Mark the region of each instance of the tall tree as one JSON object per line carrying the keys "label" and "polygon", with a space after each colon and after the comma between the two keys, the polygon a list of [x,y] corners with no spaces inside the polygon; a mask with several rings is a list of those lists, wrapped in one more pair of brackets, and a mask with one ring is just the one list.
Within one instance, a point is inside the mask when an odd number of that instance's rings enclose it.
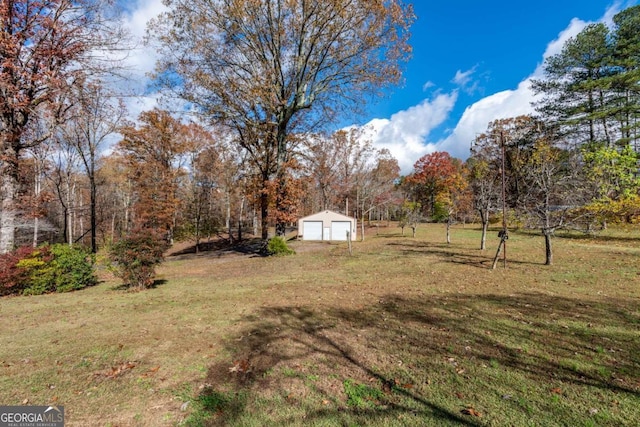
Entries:
{"label": "tall tree", "polygon": [[544,135],[540,135],[528,156],[524,167],[528,186],[524,203],[519,207],[528,217],[530,226],[539,227],[545,239],[545,265],[551,265],[553,261],[552,237],[556,230],[567,226],[576,219],[572,211],[584,203],[581,180],[577,176],[579,169],[573,152],[559,148],[555,145],[553,140]]}
{"label": "tall tree", "polygon": [[130,230],[133,206],[135,199],[135,184],[130,175],[126,159],[122,154],[116,152],[102,158],[99,169],[97,171],[97,181],[100,189],[97,193],[98,197],[98,205],[101,216],[109,229],[103,232],[103,236],[112,242],[119,237],[127,235]]}
{"label": "tall tree", "polygon": [[321,135],[314,135],[306,140],[306,150],[307,168],[319,195],[319,200],[311,211],[331,209],[350,215],[360,208],[360,204],[357,189],[359,182],[374,162],[375,151],[370,140],[363,138],[363,133],[361,129],[354,128],[349,130],[340,130],[333,133],[329,136]]}
{"label": "tall tree", "polygon": [[191,150],[188,168],[190,172],[187,185],[183,186],[186,210],[183,214],[184,218],[184,227],[196,241],[196,251],[201,238],[205,233],[209,235],[222,229],[227,230],[230,242],[234,240],[234,229],[238,227],[238,241],[242,238],[241,229],[245,206],[245,189],[243,184],[245,180],[241,152],[230,143],[223,129],[208,129],[192,123],[186,127],[186,135],[190,142]]}
{"label": "tall tree", "polygon": [[98,160],[109,138],[119,130],[126,113],[126,109],[121,101],[112,96],[99,82],[86,82],[71,89],[71,95],[73,102],[70,120],[62,128],[62,135],[76,150],[82,162],[89,184],[90,208],[89,216],[90,220],[91,248],[93,253],[97,252],[97,192],[98,186],[96,181]]}
{"label": "tall tree", "polygon": [[469,173],[468,178],[473,196],[474,206],[480,217],[482,226],[481,249],[486,249],[486,236],[490,218],[490,212],[503,202],[502,185],[503,154],[504,154],[505,194],[504,204],[512,209],[518,206],[526,192],[525,187],[523,166],[526,153],[531,144],[531,133],[536,127],[535,120],[529,116],[520,116],[513,118],[499,119],[489,123],[487,129],[474,140],[468,162]]}
{"label": "tall tree", "polygon": [[[169,10],[149,26],[150,34],[161,42],[163,56],[158,65],[158,79],[176,89],[181,96],[200,108],[212,120],[222,121],[237,131],[237,142],[244,147],[262,175],[263,191],[274,178],[278,183],[278,191],[286,191],[285,167],[293,158],[296,141],[289,135],[300,133],[328,119],[334,119],[337,112],[354,109],[362,105],[363,94],[378,94],[383,87],[397,83],[400,78],[400,66],[410,54],[408,29],[414,18],[411,7],[400,0],[168,0]],[[261,200],[263,226],[262,237],[267,238],[266,222],[269,201],[266,195]],[[283,223],[278,223],[276,233],[283,234]]]}
{"label": "tall tree", "polygon": [[46,108],[55,120],[64,115],[65,107],[61,93],[81,75],[87,73],[89,61],[96,50],[113,46],[114,34],[105,23],[102,0],[3,0],[0,5],[0,168],[2,207],[0,218],[0,253],[5,253],[13,249],[15,236],[16,200],[18,194],[19,160],[21,153],[26,147],[36,145],[42,141],[27,138],[26,131],[33,120]]}
{"label": "tall tree", "polygon": [[613,21],[615,25],[612,45],[612,67],[616,71],[611,80],[611,85],[614,95],[614,113],[620,124],[620,138],[618,145],[632,144],[636,152],[640,152],[638,127],[640,123],[640,113],[638,107],[640,103],[640,35],[638,31],[640,24],[640,6],[634,6],[620,12],[614,16]]}
{"label": "tall tree", "polygon": [[371,219],[371,216],[375,210],[379,210],[390,205],[398,200],[395,188],[400,175],[400,168],[397,161],[387,149],[382,149],[375,152],[372,159],[365,164],[365,168],[359,175],[356,181],[357,185],[356,189],[359,203],[361,229],[361,240],[364,240],[364,224],[366,219]]}
{"label": "tall tree", "polygon": [[576,36],[565,43],[561,52],[546,59],[544,68],[545,78],[540,80],[534,80],[532,87],[534,92],[544,94],[544,98],[538,104],[538,110],[545,117],[561,125],[564,132],[573,136],[577,143],[587,142],[593,144],[598,141],[604,141],[607,145],[611,144],[610,116],[606,112],[609,105],[609,98],[607,90],[608,78],[611,74],[611,52],[609,42],[609,31],[605,24],[599,23],[589,25]]}
{"label": "tall tree", "polygon": [[134,204],[135,222],[136,228],[152,230],[165,237],[168,241],[172,241],[178,207],[178,180],[184,172],[183,168],[187,153],[189,153],[191,141],[185,138],[185,126],[164,110],[155,109],[141,113],[139,119],[141,123],[139,127],[128,126],[120,130],[123,138],[118,144],[118,150],[124,154],[129,170],[130,177],[135,184],[136,200]]}
{"label": "tall tree", "polygon": [[495,167],[490,157],[486,156],[481,152],[474,152],[471,157],[467,160],[467,167],[469,171],[468,177],[471,190],[473,194],[473,201],[474,207],[480,218],[482,228],[480,250],[486,250],[486,238],[490,219],[491,211],[497,206],[500,195],[499,188],[500,188],[499,171]]}

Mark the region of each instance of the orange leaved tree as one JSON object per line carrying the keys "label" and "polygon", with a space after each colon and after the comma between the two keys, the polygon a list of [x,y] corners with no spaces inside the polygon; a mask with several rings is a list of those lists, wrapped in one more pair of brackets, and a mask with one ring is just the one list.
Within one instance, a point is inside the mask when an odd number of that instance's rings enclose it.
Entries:
{"label": "orange leaved tree", "polygon": [[[166,2],[170,9],[149,25],[149,30],[163,52],[156,77],[202,111],[210,119],[221,122],[235,130],[237,143],[248,153],[247,158],[261,174],[262,186],[261,193],[262,237],[267,238],[266,220],[269,216],[269,187],[274,180],[279,181],[278,191],[287,191],[287,167],[297,154],[296,149],[299,140],[291,135],[305,133],[335,119],[338,113],[363,106],[363,95],[381,93],[382,88],[397,83],[400,79],[402,63],[407,60],[410,53],[408,29],[414,18],[411,6],[400,0],[290,0],[284,1],[262,0],[172,0]],[[275,210],[284,210],[285,215],[275,215],[277,234],[284,233],[282,220],[287,217],[286,195],[276,196]]]}

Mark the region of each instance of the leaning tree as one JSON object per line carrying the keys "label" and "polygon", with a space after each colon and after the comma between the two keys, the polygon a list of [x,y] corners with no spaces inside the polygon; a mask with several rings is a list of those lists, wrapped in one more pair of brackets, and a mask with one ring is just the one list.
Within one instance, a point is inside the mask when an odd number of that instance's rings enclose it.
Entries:
{"label": "leaning tree", "polygon": [[[223,123],[235,130],[236,139],[260,173],[263,187],[261,193],[262,237],[267,238],[266,222],[270,203],[275,203],[276,212],[280,209],[286,193],[287,166],[295,155],[296,138],[290,137],[335,119],[339,113],[362,106],[364,94],[379,94],[382,88],[397,83],[401,76],[401,65],[410,55],[409,28],[414,18],[411,6],[399,0],[167,0],[168,11],[157,18],[149,27],[151,39],[158,41],[162,56],[158,64],[156,76],[160,82],[173,89],[211,120]],[[284,224],[276,223],[277,234],[284,234]],[[269,188],[276,188],[276,194],[269,198]]]}

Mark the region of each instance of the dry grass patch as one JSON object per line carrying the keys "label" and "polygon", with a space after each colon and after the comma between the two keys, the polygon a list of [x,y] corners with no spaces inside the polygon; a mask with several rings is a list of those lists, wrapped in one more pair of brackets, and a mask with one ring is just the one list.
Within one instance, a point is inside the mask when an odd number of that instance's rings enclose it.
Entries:
{"label": "dry grass patch", "polygon": [[69,425],[90,426],[234,425],[514,425],[631,426],[640,416],[640,231],[623,231],[588,239],[575,235],[556,239],[556,266],[543,267],[543,238],[525,233],[513,233],[507,245],[508,269],[489,270],[494,250],[478,251],[479,231],[474,228],[456,228],[452,245],[445,245],[443,225],[420,227],[417,239],[400,235],[398,228],[381,228],[354,245],[354,255],[349,257],[344,244],[314,244],[313,251],[303,242],[292,243],[299,254],[277,259],[225,253],[184,254],[170,258],[158,269],[162,283],[154,289],[136,293],[120,292],[112,281],[78,293],[0,300],[3,322],[0,326],[0,403],[64,404]]}

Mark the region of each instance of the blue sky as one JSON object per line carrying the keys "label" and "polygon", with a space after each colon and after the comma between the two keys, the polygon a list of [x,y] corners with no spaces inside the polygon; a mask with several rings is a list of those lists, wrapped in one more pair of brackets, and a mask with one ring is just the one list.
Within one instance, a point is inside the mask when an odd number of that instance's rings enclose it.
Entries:
{"label": "blue sky", "polygon": [[[479,1],[475,0],[441,1],[414,1],[417,20],[412,29],[413,58],[406,68],[405,76],[406,84],[404,88],[396,88],[392,97],[376,104],[371,110],[372,114],[387,117],[395,112],[417,104],[431,93],[461,88],[460,105],[503,90],[516,87],[526,77],[530,75],[541,61],[548,44],[558,37],[559,33],[566,29],[574,18],[587,22],[600,20],[614,3],[609,0],[538,0],[534,1],[502,0]],[[457,84],[454,80],[456,74],[468,73],[468,81],[466,85]]]}
{"label": "blue sky", "polygon": [[[463,0],[454,1],[415,0],[413,4],[417,19],[412,29],[413,59],[405,66],[405,85],[389,89],[389,95],[369,103],[367,116],[359,118],[354,125],[367,126],[367,134],[378,148],[389,148],[399,162],[403,173],[409,173],[416,160],[423,155],[438,150],[444,150],[459,158],[467,158],[470,141],[487,127],[488,121],[530,112],[533,97],[528,88],[528,78],[542,76],[540,67],[545,56],[559,52],[563,42],[591,22],[608,22],[616,12],[638,3],[640,0],[538,0],[534,1],[502,0],[483,1]],[[162,10],[161,0],[136,0],[127,3],[128,23],[134,35],[142,36],[146,22]],[[153,52],[141,51],[131,57],[143,73],[151,69],[155,60]],[[135,113],[155,105],[156,97],[148,96],[131,109]]]}

